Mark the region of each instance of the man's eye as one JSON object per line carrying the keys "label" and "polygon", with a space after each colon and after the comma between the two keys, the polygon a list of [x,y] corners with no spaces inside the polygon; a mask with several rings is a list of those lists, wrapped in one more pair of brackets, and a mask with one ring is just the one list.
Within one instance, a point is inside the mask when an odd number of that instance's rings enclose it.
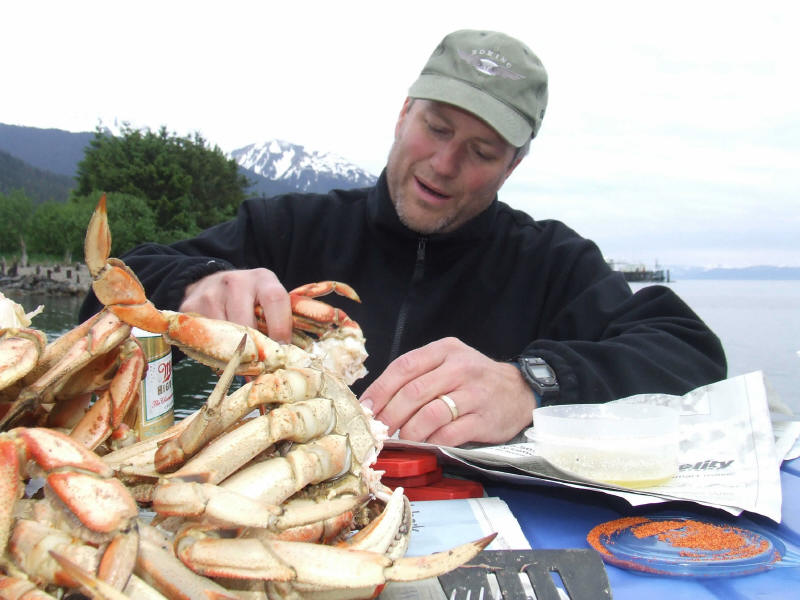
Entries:
{"label": "man's eye", "polygon": [[485,152],[477,148],[474,152],[479,159],[483,161],[491,161],[495,160],[495,156],[493,154]]}
{"label": "man's eye", "polygon": [[438,135],[443,135],[447,133],[447,129],[446,128],[429,122],[428,124],[427,122],[428,129],[432,132]]}

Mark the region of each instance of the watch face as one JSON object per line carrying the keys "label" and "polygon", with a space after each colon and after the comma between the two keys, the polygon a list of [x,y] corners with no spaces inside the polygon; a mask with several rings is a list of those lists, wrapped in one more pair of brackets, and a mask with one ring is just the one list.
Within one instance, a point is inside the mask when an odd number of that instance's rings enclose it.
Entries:
{"label": "watch face", "polygon": [[548,379],[554,377],[551,371],[546,365],[532,364],[529,363],[528,366],[530,373],[535,377],[539,379]]}
{"label": "watch face", "polygon": [[549,365],[542,359],[538,357],[524,357],[520,361],[524,375],[530,386],[540,395],[553,395],[559,393],[559,387],[555,373]]}

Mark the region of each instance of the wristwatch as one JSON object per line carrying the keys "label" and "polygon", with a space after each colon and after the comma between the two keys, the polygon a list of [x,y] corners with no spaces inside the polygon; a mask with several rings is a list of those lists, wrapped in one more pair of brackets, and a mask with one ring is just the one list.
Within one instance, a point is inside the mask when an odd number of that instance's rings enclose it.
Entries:
{"label": "wristwatch", "polygon": [[533,389],[541,401],[548,401],[559,396],[559,385],[555,373],[545,360],[539,357],[519,357],[517,365],[520,370],[523,377],[526,381]]}

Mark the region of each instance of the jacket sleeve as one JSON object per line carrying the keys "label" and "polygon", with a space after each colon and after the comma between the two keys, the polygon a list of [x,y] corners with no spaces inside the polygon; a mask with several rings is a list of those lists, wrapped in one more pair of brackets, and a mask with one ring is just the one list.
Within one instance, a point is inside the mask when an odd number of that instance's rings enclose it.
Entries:
{"label": "jacket sleeve", "polygon": [[720,340],[696,314],[666,285],[647,286],[633,293],[621,274],[610,269],[592,242],[580,238],[580,242],[565,245],[570,248],[570,259],[561,262],[565,276],[550,281],[558,301],[553,303],[541,335],[529,343],[521,355],[542,357],[556,371],[561,393],[552,403],[562,404],[603,402],[640,393],[662,393],[682,395],[696,388],[725,378],[727,371],[726,359]]}

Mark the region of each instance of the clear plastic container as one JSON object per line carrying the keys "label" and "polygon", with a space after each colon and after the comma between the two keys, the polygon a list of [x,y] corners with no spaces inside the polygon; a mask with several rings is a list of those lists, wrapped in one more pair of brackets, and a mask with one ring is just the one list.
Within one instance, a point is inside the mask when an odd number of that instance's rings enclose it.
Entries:
{"label": "clear plastic container", "polygon": [[638,488],[651,487],[665,482],[674,476],[678,468],[679,430],[679,412],[669,407],[634,404],[609,403],[603,404],[563,405],[538,408],[533,411],[534,427],[525,433],[536,445],[536,453],[558,468],[591,480],[623,487]]}

